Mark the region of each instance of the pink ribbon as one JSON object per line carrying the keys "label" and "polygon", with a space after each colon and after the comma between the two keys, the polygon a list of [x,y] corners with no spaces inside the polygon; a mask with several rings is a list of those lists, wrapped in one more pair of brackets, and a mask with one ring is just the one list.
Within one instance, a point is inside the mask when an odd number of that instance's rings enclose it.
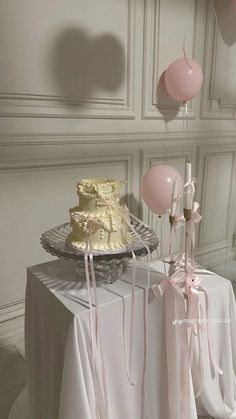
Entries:
{"label": "pink ribbon", "polygon": [[[107,393],[103,355],[100,336],[100,317],[95,275],[92,248],[91,235],[98,227],[97,220],[89,220],[85,226],[87,233],[87,237],[86,246],[84,254],[85,270],[88,293],[89,312],[92,352],[92,371],[95,388],[96,409],[99,419],[109,419],[109,414]],[[128,212],[125,210],[118,213],[129,227],[138,241],[140,241],[147,251],[148,258],[147,281],[147,288],[145,288],[144,313],[144,358],[143,381],[142,408],[142,413],[144,416],[145,406],[147,359],[148,333],[147,329],[148,321],[148,293],[150,286],[150,249],[129,221]],[[133,339],[134,329],[135,288],[136,284],[136,256],[131,245],[125,238],[122,230],[114,220],[115,225],[126,243],[127,247],[131,249],[133,262],[132,275],[131,310],[130,323],[129,356],[128,364],[125,357],[126,374],[131,385],[135,385],[132,375]],[[95,324],[94,326],[90,274],[94,293],[95,305]],[[131,213],[130,217],[134,219],[143,225],[147,226]],[[109,201],[105,204],[109,206]]]}
{"label": "pink ribbon", "polygon": [[[196,390],[195,399],[201,394],[203,388],[204,378],[203,360],[201,347],[203,324],[202,312],[199,306],[199,292],[203,290],[205,297],[207,312],[207,319],[208,321],[209,298],[206,290],[200,286],[200,278],[196,275],[192,276],[191,271],[188,276],[188,285],[191,279],[191,291],[187,297],[188,302],[186,311],[185,301],[186,297],[185,289],[185,272],[181,271],[177,271],[173,276],[164,280],[159,285],[155,285],[151,288],[156,296],[163,295],[167,292],[167,296],[170,295],[170,287],[174,292],[174,303],[176,311],[175,315],[177,319],[182,320],[181,329],[179,331],[180,357],[180,377],[181,399],[181,419],[189,419],[190,405],[190,385],[189,374],[193,364],[194,348],[194,336],[197,336],[199,352],[198,369],[198,389]],[[178,379],[178,375],[176,372],[176,367],[173,363],[173,347],[171,344],[171,331],[167,331],[167,357],[169,396],[169,402],[170,414],[175,412],[176,406],[176,387]],[[214,373],[222,374],[223,372],[215,360],[212,350],[213,346],[207,323],[206,331],[207,335],[209,353],[209,357]],[[173,305],[168,305],[168,298],[165,302],[165,308],[167,313],[166,317],[171,319],[171,312],[173,309]],[[170,323],[165,326],[171,328]],[[177,417],[176,412],[173,417]]]}
{"label": "pink ribbon", "polygon": [[[207,325],[206,330],[208,343],[209,357],[211,364],[213,373],[223,374],[222,370],[214,359],[212,342],[208,325],[209,315],[209,299],[207,291],[200,285],[200,277],[195,274],[195,265],[193,252],[195,243],[195,231],[194,224],[200,222],[201,216],[198,212],[199,204],[194,202],[191,218],[186,224],[186,235],[190,238],[191,252],[190,251],[191,258],[184,261],[184,254],[183,252],[175,262],[176,268],[174,274],[164,280],[159,284],[152,287],[155,296],[162,295],[166,292],[167,297],[165,302],[166,318],[171,318],[171,311],[173,308],[173,303],[168,305],[167,298],[171,294],[170,289],[174,291],[174,303],[176,310],[176,315],[177,319],[182,320],[182,328],[179,332],[180,352],[180,369],[181,407],[181,419],[189,419],[190,415],[190,380],[189,375],[193,364],[194,350],[194,336],[196,336],[198,341],[199,354],[198,367],[198,388],[195,395],[195,399],[201,394],[204,381],[204,376],[203,361],[201,347],[203,325],[203,320],[200,302],[200,291],[204,292],[207,317]],[[171,345],[171,336],[170,325],[167,324],[167,356],[169,395],[169,409],[171,418],[177,416],[175,411],[177,402],[176,395],[176,387],[178,376],[174,363],[173,358],[169,352]],[[184,220],[182,216],[175,219],[174,229],[179,222]]]}
{"label": "pink ribbon", "polygon": [[[206,301],[206,307],[208,307],[208,296],[206,290],[200,286],[200,279],[195,274],[193,278],[189,272],[188,282],[191,277],[191,292],[187,297],[188,302],[187,307],[187,313],[185,302],[186,298],[185,285],[186,280],[184,271],[177,271],[172,277],[164,279],[160,284],[152,286],[153,293],[157,296],[166,294],[165,308],[166,312],[166,318],[172,320],[173,318],[171,314],[173,309],[173,304],[175,307],[175,318],[181,321],[181,325],[178,329],[178,334],[180,349],[180,377],[176,369],[175,360],[173,356],[174,347],[171,341],[173,333],[171,330],[171,324],[166,323],[167,332],[166,336],[167,340],[166,344],[167,348],[167,358],[169,401],[170,419],[178,417],[176,410],[176,390],[178,381],[180,378],[181,398],[181,402],[180,406],[181,414],[181,419],[190,419],[190,379],[189,375],[193,364],[194,346],[194,336],[196,336],[198,341],[199,354],[198,369],[198,388],[195,393],[195,399],[201,394],[203,388],[204,376],[203,362],[201,346],[202,335],[202,314],[199,307],[199,292],[203,290]],[[207,335],[210,361],[215,371],[219,374],[224,373],[213,358],[212,349],[212,344],[209,333],[208,328],[206,329]],[[174,293],[174,303],[169,301],[171,293],[170,288]]]}
{"label": "pink ribbon", "polygon": [[[130,222],[127,220],[129,228],[130,228],[134,235],[141,243],[145,247],[147,251],[148,264],[147,273],[147,286],[144,291],[144,347],[144,363],[143,376],[142,380],[143,384],[142,407],[142,418],[145,414],[145,408],[148,409],[145,403],[147,390],[146,379],[147,375],[148,353],[148,295],[150,287],[150,254],[151,256],[150,250],[146,243],[142,239],[141,237],[136,231]],[[136,221],[149,228],[146,224],[139,220],[137,217],[130,213],[130,217]],[[148,418],[148,412],[145,417]]]}
{"label": "pink ribbon", "polygon": [[[114,218],[114,223],[117,230],[120,234],[123,240],[126,245],[130,250],[132,254],[132,280],[131,303],[130,327],[129,352],[129,359],[127,363],[126,356],[126,350],[124,355],[125,361],[125,367],[126,373],[128,380],[131,385],[135,385],[135,381],[132,377],[132,368],[133,348],[133,344],[134,324],[134,320],[135,298],[136,275],[136,256],[131,245],[125,236],[123,231],[117,223]],[[128,216],[128,209],[126,206],[125,209],[120,211],[119,214],[125,222],[129,225]],[[109,209],[113,202],[107,202]],[[124,349],[126,346],[124,341],[124,343]],[[111,222],[112,224],[112,219]]]}
{"label": "pink ribbon", "polygon": [[[129,216],[143,225],[148,226],[132,214],[127,212],[128,208],[127,210],[121,212],[120,214],[123,220],[128,226],[131,231],[138,241],[146,248],[148,257],[147,282],[147,288],[145,289],[144,312],[144,340],[145,344],[144,351],[144,356],[143,385],[143,397],[142,410],[145,411],[146,378],[147,366],[147,358],[148,350],[147,352],[148,340],[148,332],[147,328],[148,322],[148,293],[150,286],[150,250],[146,243],[142,239],[133,226],[129,220]],[[136,257],[132,247],[129,243],[124,236],[123,231],[118,227],[116,221],[115,222],[116,227],[126,243],[127,247],[131,250],[132,254],[132,281],[131,304],[130,327],[129,354],[129,358],[128,365],[125,360],[126,369],[126,373],[129,381],[131,385],[135,385],[135,381],[132,376],[132,369],[133,347],[134,321],[135,296],[136,276]]]}
{"label": "pink ribbon", "polygon": [[[92,370],[93,380],[95,388],[95,394],[96,410],[98,418],[110,419],[109,418],[108,402],[105,376],[104,363],[101,347],[100,331],[99,318],[100,320],[96,285],[92,251],[91,234],[92,225],[90,226],[88,222],[88,228],[86,246],[84,254],[85,271],[87,286],[88,293],[89,311],[90,329],[92,350]],[[94,325],[92,304],[92,300],[90,278],[89,264],[88,260],[89,258],[90,264],[91,276],[95,300],[96,325]]]}

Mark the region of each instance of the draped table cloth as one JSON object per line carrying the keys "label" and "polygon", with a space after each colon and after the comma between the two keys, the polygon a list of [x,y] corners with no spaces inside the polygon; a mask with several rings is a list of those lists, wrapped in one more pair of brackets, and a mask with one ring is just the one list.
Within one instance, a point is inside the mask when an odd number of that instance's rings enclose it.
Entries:
{"label": "draped table cloth", "polygon": [[[92,372],[92,357],[88,302],[86,286],[75,281],[74,262],[57,260],[28,268],[26,299],[26,327],[25,334],[26,346],[27,378],[26,395],[29,402],[29,419],[96,419],[96,398]],[[147,367],[145,380],[145,288],[147,284],[147,267],[141,263],[137,265],[134,314],[132,369],[135,385],[130,384],[127,373],[129,358],[132,264],[114,284],[104,284],[97,287],[100,310],[100,333],[104,363],[109,412],[109,419],[180,419],[179,406],[181,395],[180,381],[176,383],[176,400],[175,417],[170,413],[168,401],[168,384],[167,362],[168,354],[173,357],[177,370],[180,364],[180,351],[175,342],[175,337],[184,325],[184,319],[177,318],[169,324],[165,315],[166,295],[156,298],[153,292],[149,291],[147,314]],[[203,326],[201,348],[203,355],[204,377],[202,394],[195,400],[194,390],[198,380],[198,365],[193,363],[192,371],[183,371],[190,374],[190,419],[197,419],[197,415],[209,415],[217,419],[236,419],[236,316],[234,295],[230,281],[205,270],[199,268],[201,283],[208,292],[209,300],[208,326],[212,337],[214,357],[225,372],[212,378],[210,367],[206,334]],[[162,272],[162,264],[154,264],[151,269],[151,286],[165,278]],[[14,407],[15,415],[11,414],[11,419],[19,419],[19,410],[16,402]],[[168,348],[166,337],[168,333],[172,333],[173,343]],[[203,312],[205,303],[204,296],[200,296]]]}

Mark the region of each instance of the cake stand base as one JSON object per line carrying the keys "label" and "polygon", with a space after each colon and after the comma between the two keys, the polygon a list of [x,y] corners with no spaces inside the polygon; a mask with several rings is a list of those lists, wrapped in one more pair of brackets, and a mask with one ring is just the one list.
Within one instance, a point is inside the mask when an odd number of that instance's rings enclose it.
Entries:
{"label": "cake stand base", "polygon": [[[116,281],[124,271],[126,269],[128,258],[124,258],[122,259],[98,260],[94,259],[94,267],[96,283],[108,283],[110,284]],[[76,277],[78,281],[83,282],[86,280],[86,276],[85,269],[84,260],[80,260],[75,263]],[[90,279],[91,281],[91,266],[89,262],[89,267]]]}

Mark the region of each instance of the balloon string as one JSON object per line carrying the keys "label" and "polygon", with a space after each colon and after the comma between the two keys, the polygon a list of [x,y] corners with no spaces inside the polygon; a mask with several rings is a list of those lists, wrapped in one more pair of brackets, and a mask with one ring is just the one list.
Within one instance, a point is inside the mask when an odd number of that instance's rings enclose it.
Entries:
{"label": "balloon string", "polygon": [[173,259],[173,229],[174,231],[173,225],[170,226],[169,239],[169,254],[170,260],[172,263]]}
{"label": "balloon string", "polygon": [[191,68],[192,68],[191,64],[190,64],[186,55],[186,44],[185,46],[186,40],[186,35],[184,35],[183,46],[183,51],[184,57],[188,66]]}
{"label": "balloon string", "polygon": [[186,124],[186,131],[188,131],[188,102],[185,102],[185,110]]}
{"label": "balloon string", "polygon": [[160,257],[163,263],[163,265],[165,276],[166,274],[166,267],[164,257],[164,252],[163,235],[163,217],[160,217],[161,221],[161,233],[160,250]]}
{"label": "balloon string", "polygon": [[183,112],[183,128],[186,132],[188,129],[188,107],[189,103],[187,101],[183,101],[182,103],[184,107]]}
{"label": "balloon string", "polygon": [[[155,225],[154,230],[157,235],[158,235],[158,219],[160,218],[156,217],[155,220]],[[156,249],[157,259],[161,258],[160,257],[159,245]]]}

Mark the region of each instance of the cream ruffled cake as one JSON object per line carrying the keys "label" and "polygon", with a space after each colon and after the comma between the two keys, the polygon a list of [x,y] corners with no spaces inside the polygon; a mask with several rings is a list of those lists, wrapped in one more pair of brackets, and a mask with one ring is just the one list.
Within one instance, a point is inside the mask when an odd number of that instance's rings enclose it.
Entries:
{"label": "cream ruffled cake", "polygon": [[113,250],[123,248],[127,246],[131,240],[131,236],[128,232],[129,215],[129,211],[126,205],[121,205],[119,201],[122,182],[112,179],[99,178],[95,179],[82,179],[77,185],[77,194],[79,197],[79,205],[70,209],[70,222],[72,231],[67,238],[67,243],[72,246],[81,249],[85,249],[88,241],[91,245],[93,250]]}

